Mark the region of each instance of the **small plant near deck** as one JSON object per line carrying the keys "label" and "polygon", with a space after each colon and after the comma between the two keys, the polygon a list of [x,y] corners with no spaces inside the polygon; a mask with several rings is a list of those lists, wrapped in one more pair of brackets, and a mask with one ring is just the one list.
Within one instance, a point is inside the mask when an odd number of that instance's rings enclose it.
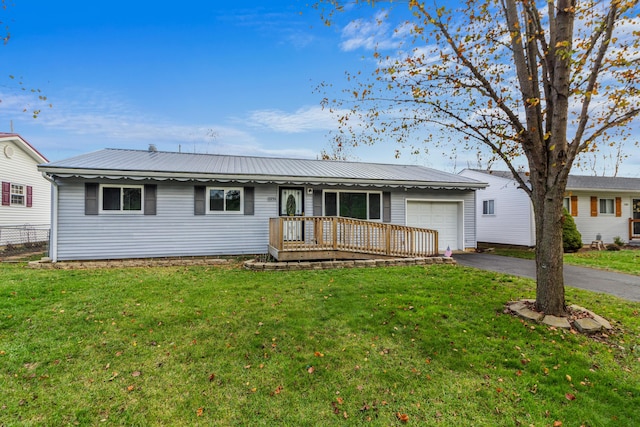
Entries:
{"label": "small plant near deck", "polygon": [[613,239],[614,244],[620,247],[621,247],[625,246],[625,241],[619,236],[615,236]]}

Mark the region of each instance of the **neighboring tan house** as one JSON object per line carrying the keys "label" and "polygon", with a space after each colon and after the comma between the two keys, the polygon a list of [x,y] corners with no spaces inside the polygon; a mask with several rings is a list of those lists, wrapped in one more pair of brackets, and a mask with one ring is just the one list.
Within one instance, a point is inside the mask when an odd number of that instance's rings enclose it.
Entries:
{"label": "neighboring tan house", "polygon": [[[582,237],[583,244],[587,245],[599,238],[606,243],[612,243],[615,237],[619,237],[626,242],[640,241],[640,178],[609,177],[570,175],[568,180],[564,205],[571,214]],[[487,182],[489,186],[476,192],[477,241],[477,242],[527,246],[535,246],[535,230],[533,209],[530,199],[510,173],[506,171],[490,171],[466,169],[459,173],[462,176]]]}
{"label": "neighboring tan house", "polygon": [[0,174],[1,192],[0,215],[0,245],[31,243],[48,239],[48,232],[51,215],[51,185],[37,168],[38,164],[46,163],[47,159],[18,134],[0,132]]}
{"label": "neighboring tan house", "polygon": [[381,243],[385,233],[405,233],[394,241],[386,240],[387,250],[412,247],[422,249],[418,237],[422,232],[406,227],[423,227],[439,231],[435,251],[472,249],[476,247],[474,191],[487,185],[472,179],[419,166],[378,164],[332,161],[197,154],[136,150],[106,149],[39,166],[54,183],[50,258],[57,260],[258,254],[285,247],[311,252],[311,243],[323,250],[318,256],[331,257],[329,244],[338,245],[341,238],[359,239],[357,244],[374,246]]}

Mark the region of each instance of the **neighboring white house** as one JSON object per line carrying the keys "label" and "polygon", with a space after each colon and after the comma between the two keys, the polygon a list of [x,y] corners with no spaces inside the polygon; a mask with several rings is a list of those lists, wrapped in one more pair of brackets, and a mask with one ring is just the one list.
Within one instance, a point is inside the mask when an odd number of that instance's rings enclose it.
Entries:
{"label": "neighboring white house", "polygon": [[[573,217],[577,227],[582,236],[583,244],[588,244],[600,237],[606,243],[612,243],[617,236],[625,241],[640,240],[640,178],[608,177],[569,175],[564,204]],[[477,242],[528,246],[535,246],[535,233],[534,216],[531,201],[510,172],[464,169],[459,175],[489,183],[487,188],[476,191]]]}
{"label": "neighboring white house", "polygon": [[38,171],[37,166],[47,162],[47,159],[19,135],[11,133],[0,133],[0,172],[1,192],[0,215],[0,246],[4,246],[10,243],[27,243],[36,241],[47,240],[51,214],[51,183]]}
{"label": "neighboring white house", "polygon": [[[274,217],[306,217],[353,218],[375,223],[428,228],[438,231],[438,250],[462,250],[476,248],[474,191],[487,185],[476,180],[415,165],[370,164],[354,162],[233,156],[133,150],[106,149],[43,165],[38,168],[54,181],[52,233],[50,257],[55,260],[250,254],[265,254],[270,244],[270,225]],[[303,234],[295,232],[285,239],[295,240]]]}

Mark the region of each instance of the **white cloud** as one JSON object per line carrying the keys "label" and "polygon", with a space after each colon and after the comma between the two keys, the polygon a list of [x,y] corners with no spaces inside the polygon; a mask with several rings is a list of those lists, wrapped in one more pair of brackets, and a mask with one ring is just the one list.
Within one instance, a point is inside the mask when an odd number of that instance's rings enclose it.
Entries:
{"label": "white cloud", "polygon": [[308,106],[299,109],[292,113],[285,112],[280,110],[262,110],[254,111],[250,114],[249,119],[250,124],[262,126],[276,132],[291,133],[297,133],[335,129],[337,126],[336,118],[327,110],[323,109],[319,106]]}
{"label": "white cloud", "polygon": [[[386,11],[380,10],[371,19],[357,19],[352,21],[343,28],[341,36],[343,40],[340,46],[343,51],[352,51],[361,48],[369,50],[380,49],[385,49],[398,47],[400,42],[391,31],[391,27],[387,20],[388,16]],[[401,39],[406,36],[405,26],[401,26],[397,36]]]}

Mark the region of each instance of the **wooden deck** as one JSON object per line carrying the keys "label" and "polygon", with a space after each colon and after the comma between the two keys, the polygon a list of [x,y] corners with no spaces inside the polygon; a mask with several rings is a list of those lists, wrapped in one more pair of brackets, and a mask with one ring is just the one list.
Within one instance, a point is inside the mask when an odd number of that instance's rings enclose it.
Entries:
{"label": "wooden deck", "polygon": [[394,257],[426,257],[438,255],[438,234],[435,230],[339,217],[302,217],[292,216],[286,217],[271,218],[269,224],[269,253],[279,261],[343,259],[364,259]]}

